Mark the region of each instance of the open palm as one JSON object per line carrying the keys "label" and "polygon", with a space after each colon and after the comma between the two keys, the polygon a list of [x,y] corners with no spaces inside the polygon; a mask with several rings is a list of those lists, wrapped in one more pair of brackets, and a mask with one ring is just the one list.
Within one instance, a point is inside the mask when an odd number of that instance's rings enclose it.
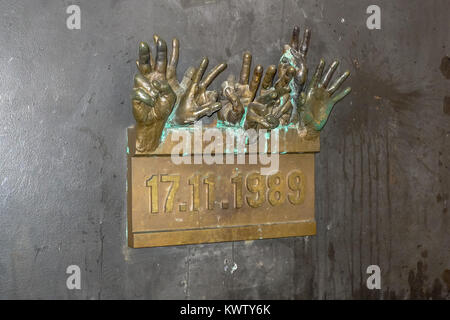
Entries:
{"label": "open palm", "polygon": [[328,85],[338,65],[338,61],[333,62],[323,77],[322,76],[325,64],[324,60],[322,59],[319,64],[313,77],[306,91],[306,93],[301,95],[299,105],[303,107],[300,108],[300,115],[303,121],[306,126],[314,128],[314,130],[319,131],[324,127],[335,104],[344,98],[351,91],[350,87],[340,91],[335,94],[345,80],[349,76],[349,72],[347,71],[342,75],[330,86]]}

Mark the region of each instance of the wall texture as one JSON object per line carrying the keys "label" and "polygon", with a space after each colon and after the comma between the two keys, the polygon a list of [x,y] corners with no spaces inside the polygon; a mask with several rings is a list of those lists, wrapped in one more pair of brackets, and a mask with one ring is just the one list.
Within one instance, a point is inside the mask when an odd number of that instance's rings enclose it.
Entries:
{"label": "wall texture", "polygon": [[[320,299],[368,299],[449,298],[450,282],[450,199],[450,86],[449,73],[450,7],[448,0],[422,1],[411,0],[375,1],[382,8],[382,30],[370,31],[366,26],[368,0],[241,1],[209,0],[110,0],[94,1],[2,0],[0,7],[0,298],[81,299],[140,298],[161,299],[229,298]],[[203,55],[210,57],[211,65],[227,60],[229,67],[215,83],[215,88],[231,72],[239,72],[242,51],[250,49],[256,62],[266,65],[277,62],[282,45],[288,41],[294,24],[312,27],[312,39],[308,63],[311,70],[320,58],[341,60],[341,71],[348,69],[353,73],[347,83],[353,87],[353,93],[336,107],[322,135],[321,153],[316,156],[316,212],[318,235],[311,237],[146,249],[129,249],[126,244],[126,127],[133,124],[129,98],[139,40],[150,40],[155,31],[167,40],[176,35],[182,42],[178,77]],[[72,263],[82,268],[82,290],[67,291],[65,270]],[[382,290],[366,290],[366,267],[372,264],[380,265],[382,273]],[[76,3],[81,7],[81,31],[66,29],[66,6]]]}

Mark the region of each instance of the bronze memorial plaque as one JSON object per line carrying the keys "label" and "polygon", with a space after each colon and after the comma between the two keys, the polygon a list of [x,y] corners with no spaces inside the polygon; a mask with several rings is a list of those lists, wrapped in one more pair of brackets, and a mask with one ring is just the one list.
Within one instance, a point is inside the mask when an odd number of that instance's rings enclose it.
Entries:
{"label": "bronze memorial plaque", "polygon": [[237,164],[237,155],[233,155],[232,164],[210,165],[194,164],[194,155],[184,155],[190,158],[191,164],[174,164],[169,156],[137,156],[129,155],[128,170],[128,200],[129,224],[128,228],[129,246],[136,248],[143,247],[271,238],[308,235],[314,235],[316,229],[314,217],[314,153],[304,153],[302,154],[284,154],[279,156],[279,169],[274,175],[261,175],[261,163],[249,164],[249,154],[245,154],[245,164]]}
{"label": "bronze memorial plaque", "polygon": [[187,69],[181,81],[176,77],[180,46],[178,39],[173,39],[169,57],[167,43],[157,35],[154,36],[156,55],[147,43],[140,42],[137,64],[138,72],[135,77],[131,98],[133,115],[137,125],[128,129],[128,164],[127,185],[128,245],[135,248],[312,235],[317,232],[314,214],[315,188],[314,154],[320,151],[320,132],[326,123],[334,106],[350,92],[350,88],[339,89],[349,74],[348,70],[331,82],[339,63],[335,61],[325,70],[325,62],[321,59],[309,82],[306,60],[311,33],[307,28],[300,42],[299,28],[295,27],[289,44],[284,45],[278,64],[267,66],[265,73],[263,66],[257,65],[251,74],[252,55],[247,51],[243,55],[240,75],[231,75],[221,84],[221,90],[208,90],[211,84],[228,66],[224,63],[219,64],[206,73],[209,58],[203,57],[198,65]]}

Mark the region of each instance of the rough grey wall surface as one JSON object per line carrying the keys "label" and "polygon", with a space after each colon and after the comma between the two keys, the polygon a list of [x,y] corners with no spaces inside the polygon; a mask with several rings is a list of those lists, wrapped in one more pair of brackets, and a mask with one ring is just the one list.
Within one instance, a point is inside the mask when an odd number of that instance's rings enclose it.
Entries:
{"label": "rough grey wall surface", "polygon": [[[141,298],[160,299],[247,298],[256,299],[449,298],[450,280],[449,190],[450,186],[450,88],[448,56],[450,48],[450,1],[376,0],[382,11],[382,29],[371,31],[366,28],[366,8],[375,1],[312,0],[296,1],[179,0],[159,1],[137,0],[109,1],[1,0],[0,8],[0,298],[79,299]],[[126,128],[133,123],[129,100],[139,40],[149,40],[156,31],[166,40],[177,35],[182,43],[178,76],[203,55],[209,56],[212,64],[227,60],[229,67],[219,80],[240,69],[242,51],[251,50],[256,61],[265,65],[276,62],[294,24],[312,27],[312,45],[309,52],[309,65],[312,70],[320,57],[342,60],[340,70],[348,69],[353,73],[347,83],[353,87],[353,93],[336,107],[322,135],[321,153],[316,156],[316,212],[318,235],[311,237],[145,249],[128,249],[126,242]],[[82,30],[76,31],[66,29],[66,7],[74,3],[81,6]],[[73,263],[82,268],[82,289],[70,291],[66,288],[66,267]],[[382,290],[366,290],[366,267],[372,264],[380,265],[382,273]]]}

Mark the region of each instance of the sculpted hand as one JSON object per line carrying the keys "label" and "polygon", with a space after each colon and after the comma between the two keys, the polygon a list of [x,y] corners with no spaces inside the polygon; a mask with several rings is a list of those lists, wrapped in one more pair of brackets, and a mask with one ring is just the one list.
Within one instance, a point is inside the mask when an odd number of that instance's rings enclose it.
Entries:
{"label": "sculpted hand", "polygon": [[[270,118],[270,121],[260,122],[258,127],[266,127],[270,123],[272,128],[276,125],[272,118],[278,119],[278,125],[288,125],[292,122],[296,122],[297,116],[297,112],[293,112],[294,107],[297,107],[296,102],[302,90],[307,77],[306,56],[308,50],[310,39],[310,30],[306,28],[301,45],[299,39],[299,28],[296,26],[293,31],[290,44],[286,44],[283,50],[283,54],[278,65],[278,69],[273,65],[269,66],[262,83],[261,97],[275,90],[276,94],[276,103],[271,103],[269,114],[264,116]],[[263,119],[255,117],[251,112],[247,118],[250,123],[257,123]],[[267,109],[256,103],[252,103],[250,109]],[[276,72],[278,71],[278,80],[273,84]]]}
{"label": "sculpted hand", "polygon": [[203,81],[201,81],[208,64],[208,59],[204,57],[198,69],[190,69],[185,75],[185,79],[183,80],[187,86],[186,92],[182,95],[175,112],[174,122],[179,125],[191,124],[205,116],[210,116],[221,108],[220,102],[217,102],[218,94],[216,91],[207,91],[206,89],[221,72],[226,69],[227,65],[224,63],[217,65],[206,77]]}
{"label": "sculpted hand", "polygon": [[310,41],[311,33],[309,29],[305,29],[302,42],[300,45],[299,35],[300,31],[299,26],[295,26],[293,30],[291,40],[289,44],[284,45],[283,54],[280,60],[278,68],[279,68],[279,73],[281,74],[286,71],[289,67],[294,67],[295,71],[295,74],[293,78],[293,91],[291,94],[297,97],[300,93],[306,81],[308,72],[306,64],[306,57],[309,46]]}
{"label": "sculpted hand", "polygon": [[136,149],[140,152],[150,152],[156,149],[159,144],[162,131],[170,113],[172,112],[176,99],[176,95],[170,86],[166,76],[167,64],[167,47],[165,42],[161,39],[155,38],[157,52],[156,57],[156,61],[153,60],[148,44],[142,41],[139,46],[139,59],[137,62],[137,66],[140,73],[135,76],[132,97],[133,114],[137,123],[136,128]]}
{"label": "sculpted hand", "polygon": [[137,122],[136,131],[136,149],[140,152],[149,152],[153,151],[158,147],[163,129],[175,103],[176,96],[166,80],[153,80],[151,83],[140,75],[135,77],[135,86],[132,95],[133,114]]}
{"label": "sculpted hand", "polygon": [[251,128],[256,130],[261,129],[265,129],[269,130],[277,127],[281,124],[288,122],[292,111],[292,106],[289,97],[290,88],[289,87],[289,83],[293,76],[295,71],[293,67],[289,68],[277,81],[273,86],[273,81],[277,70],[275,66],[271,64],[268,68],[262,82],[261,95],[248,105],[245,125],[245,129]]}
{"label": "sculpted hand", "polygon": [[195,72],[195,68],[191,67],[187,69],[181,82],[181,84],[177,79],[177,68],[179,57],[179,40],[175,38],[172,41],[172,52],[169,61],[167,61],[167,47],[166,42],[157,35],[154,35],[154,40],[157,50],[157,61],[160,61],[159,66],[160,74],[151,71],[156,69],[156,65],[151,53],[149,46],[146,42],[141,42],[139,48],[139,59],[136,63],[139,70],[142,75],[151,81],[155,78],[159,79],[163,78],[167,80],[172,89],[176,93],[177,99],[177,104],[178,104],[192,81],[192,78]]}
{"label": "sculpted hand", "polygon": [[322,76],[325,64],[324,60],[322,59],[319,64],[313,77],[306,91],[299,99],[299,105],[301,106],[300,115],[303,121],[308,128],[312,128],[317,131],[321,130],[327,121],[330,114],[335,104],[344,98],[351,91],[350,87],[335,93],[350,74],[348,70],[343,74],[329,87],[327,87],[338,65],[338,61],[333,62],[323,77]]}
{"label": "sculpted hand", "polygon": [[276,128],[280,124],[279,119],[275,117],[272,113],[274,109],[279,103],[278,95],[275,89],[266,90],[265,94],[260,96],[248,105],[248,107],[245,124],[245,129],[252,129],[257,130],[262,129],[266,129],[268,130]]}
{"label": "sculpted hand", "polygon": [[248,52],[244,52],[243,59],[239,82],[236,83],[234,75],[230,75],[226,81],[222,85],[222,98],[221,96],[222,108],[218,114],[219,120],[226,121],[233,124],[240,123],[246,107],[254,100],[260,84],[263,71],[263,67],[261,65],[257,65],[254,70],[252,80],[249,79],[252,60],[252,55]]}
{"label": "sculpted hand", "polygon": [[139,45],[139,58],[136,62],[137,67],[141,75],[151,82],[154,80],[167,80],[172,87],[173,83],[175,88],[171,88],[175,91],[177,85],[176,78],[176,69],[178,61],[179,51],[179,43],[177,39],[174,39],[172,44],[173,48],[169,64],[167,60],[167,43],[157,35],[154,35],[154,40],[156,48],[156,62],[153,57],[148,43],[142,41]]}

